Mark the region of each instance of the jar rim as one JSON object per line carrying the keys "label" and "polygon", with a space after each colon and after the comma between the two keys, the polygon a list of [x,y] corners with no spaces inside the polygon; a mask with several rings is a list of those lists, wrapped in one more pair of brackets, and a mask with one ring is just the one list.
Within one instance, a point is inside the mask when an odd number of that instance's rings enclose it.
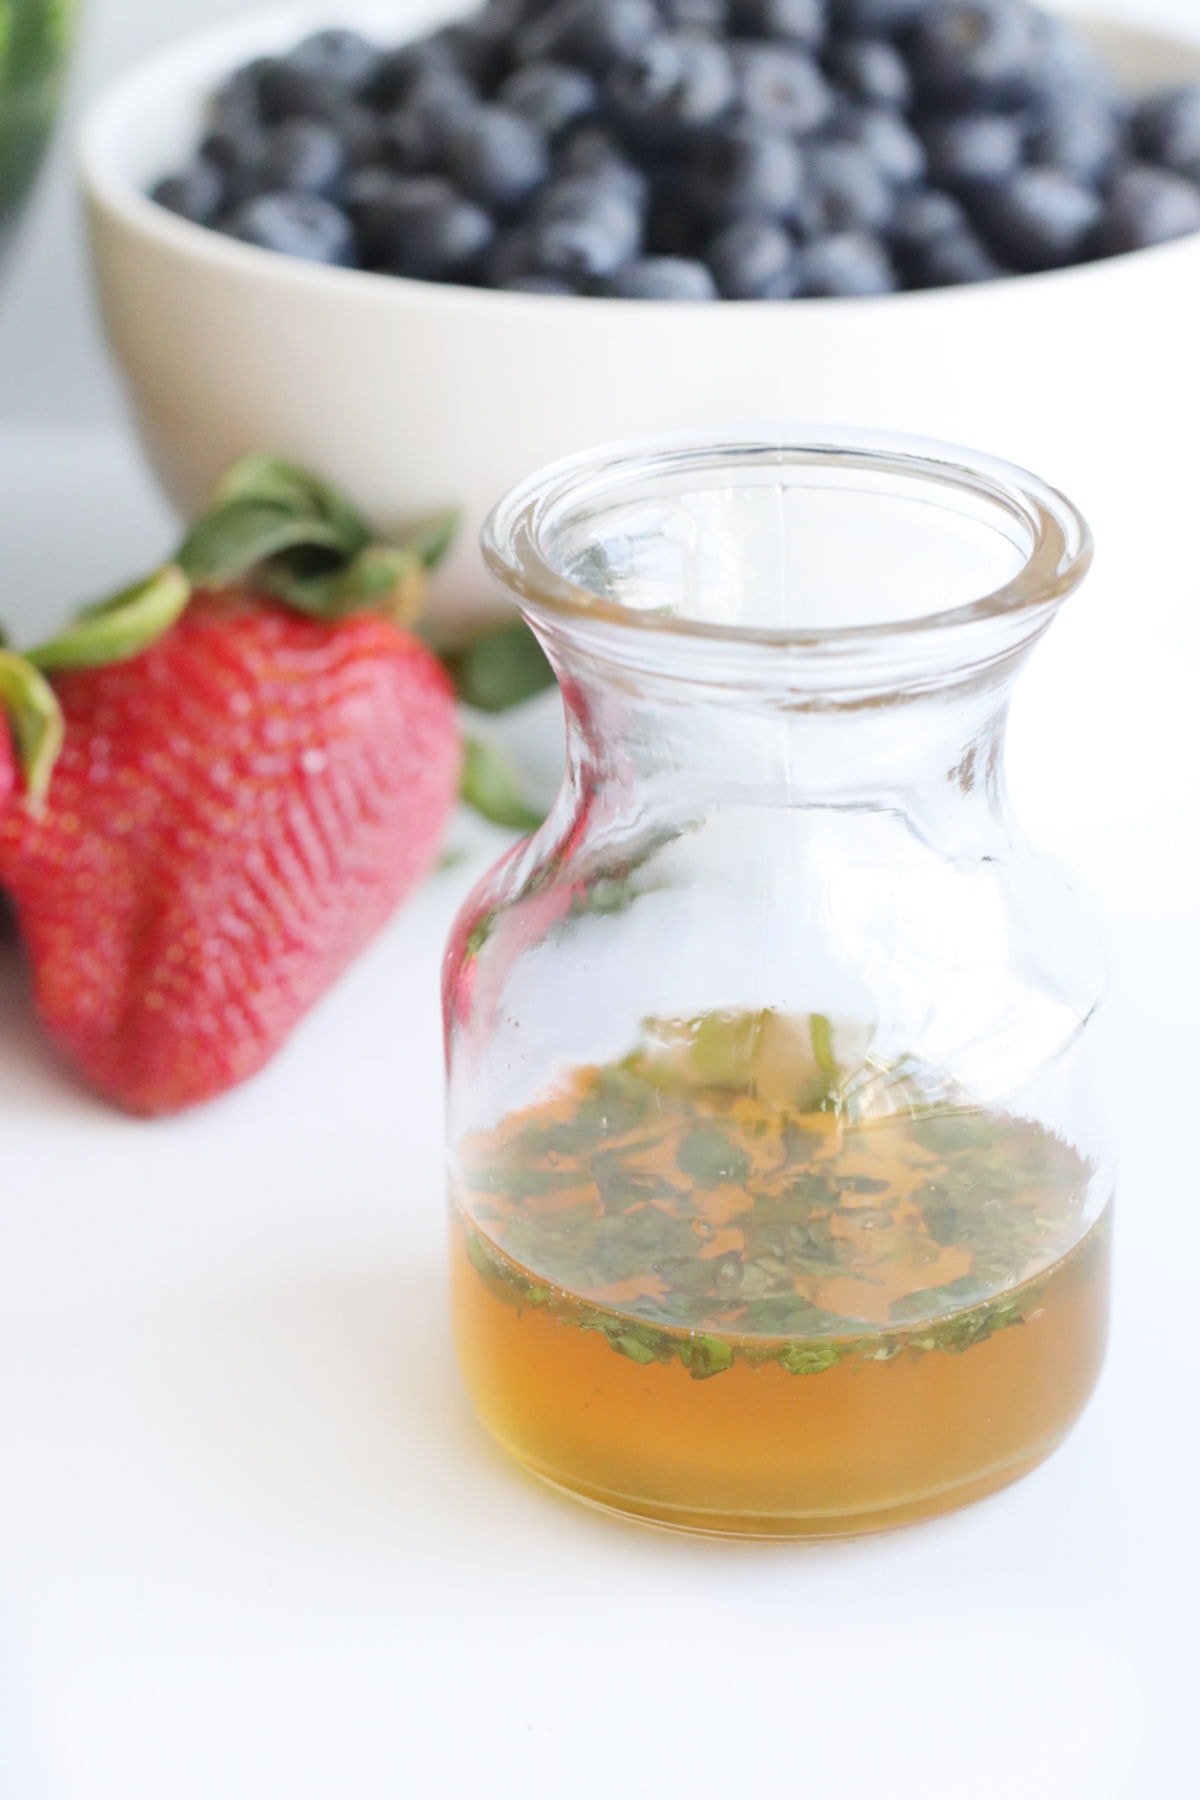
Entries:
{"label": "jar rim", "polygon": [[[1058,606],[1083,580],[1093,561],[1094,539],[1086,518],[1066,495],[1022,466],[954,444],[914,435],[824,426],[743,426],[649,436],[613,442],[551,462],[519,482],[493,507],[481,531],[482,555],[491,575],[539,618],[608,626],[713,645],[801,649],[874,644]],[[571,497],[618,500],[623,489],[649,477],[704,471],[754,460],[766,466],[840,467],[860,473],[898,474],[990,501],[1023,526],[1029,546],[1021,567],[1009,580],[973,600],[913,617],[853,624],[778,626],[750,625],[639,609],[592,592],[555,568],[546,551],[545,534],[553,512]]]}

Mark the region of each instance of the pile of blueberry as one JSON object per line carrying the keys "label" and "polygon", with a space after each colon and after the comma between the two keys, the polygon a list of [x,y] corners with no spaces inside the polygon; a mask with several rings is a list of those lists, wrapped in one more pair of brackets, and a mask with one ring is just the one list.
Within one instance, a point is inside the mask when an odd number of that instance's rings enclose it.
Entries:
{"label": "pile of blueberry", "polygon": [[153,197],[182,216],[263,248],[312,260],[434,281],[540,293],[699,300],[875,295],[1058,268],[1200,232],[1200,86],[1131,103],[1074,29],[1022,0],[491,0],[479,15],[398,48],[383,48],[346,29],[318,32],[285,56],[262,58],[236,71],[210,100],[208,132],[188,169],[157,184]]}

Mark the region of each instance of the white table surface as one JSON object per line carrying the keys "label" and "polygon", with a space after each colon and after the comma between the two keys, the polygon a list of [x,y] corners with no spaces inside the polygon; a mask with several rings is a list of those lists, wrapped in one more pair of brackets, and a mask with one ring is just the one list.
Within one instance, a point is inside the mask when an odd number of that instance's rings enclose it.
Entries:
{"label": "white table surface", "polygon": [[[1019,1487],[951,1520],[885,1538],[817,1548],[726,1546],[625,1527],[564,1503],[507,1465],[475,1426],[454,1374],[445,1317],[437,977],[441,946],[456,903],[503,838],[471,832],[472,859],[424,889],[258,1081],[211,1108],[163,1125],[128,1122],[82,1096],[38,1042],[14,946],[0,947],[0,1787],[7,1800],[632,1800],[763,1795],[848,1800],[1191,1800],[1200,1790],[1193,1722],[1200,1590],[1197,1549],[1200,1216],[1195,1165],[1199,764],[1193,723],[1200,644],[1200,577],[1187,554],[1187,521],[1136,597],[1097,581],[1063,618],[1027,676],[1013,722],[1012,783],[1025,821],[1089,884],[1107,918],[1117,974],[1123,1167],[1114,1345],[1099,1396],[1065,1449]],[[0,402],[0,613],[21,633],[152,560],[171,528],[98,381],[79,421]],[[10,314],[0,344],[9,368],[39,352],[33,327]],[[1181,419],[1178,454],[1192,454],[1193,420]]]}

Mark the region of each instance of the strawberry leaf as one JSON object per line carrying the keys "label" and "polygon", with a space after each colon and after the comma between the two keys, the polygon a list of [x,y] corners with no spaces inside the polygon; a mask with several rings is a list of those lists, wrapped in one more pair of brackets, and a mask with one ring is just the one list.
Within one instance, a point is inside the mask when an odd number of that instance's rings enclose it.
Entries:
{"label": "strawberry leaf", "polygon": [[419,612],[424,593],[424,573],[421,563],[408,549],[370,544],[345,566],[313,571],[310,558],[281,555],[267,561],[257,572],[258,587],[301,613],[332,623],[366,610],[386,613],[398,623],[405,623]]}
{"label": "strawberry leaf", "polygon": [[456,538],[460,522],[460,515],[457,509],[450,508],[431,513],[416,521],[403,533],[402,540],[404,547],[417,555],[427,570],[432,570],[444,559]]}
{"label": "strawberry leaf", "polygon": [[518,775],[509,759],[493,746],[468,737],[464,742],[464,758],[460,792],[463,801],[490,822],[527,834],[537,829],[543,821],[542,816],[529,806],[522,792]]}
{"label": "strawberry leaf", "polygon": [[275,506],[293,518],[307,517],[333,528],[348,555],[356,552],[371,536],[361,516],[335,487],[299,466],[268,454],[252,454],[235,463],[223,476],[214,495],[213,511],[235,502],[251,501],[266,506]]}
{"label": "strawberry leaf", "polygon": [[356,535],[351,541],[338,523],[304,513],[291,513],[270,502],[248,498],[229,500],[201,518],[190,530],[178,553],[178,562],[195,586],[222,586],[243,579],[264,562],[283,551],[302,547],[324,550],[336,556],[354,556],[366,540]]}
{"label": "strawberry leaf", "polygon": [[147,649],[177,622],[188,604],[193,588],[179,565],[168,564],[149,578],[84,611],[58,637],[28,653],[29,661],[39,669],[49,671],[98,666],[129,659]]}
{"label": "strawberry leaf", "polygon": [[554,673],[538,641],[527,625],[517,622],[480,638],[464,649],[444,658],[461,702],[483,712],[497,713],[522,703],[554,685]]}
{"label": "strawberry leaf", "polygon": [[50,685],[29,660],[7,650],[0,650],[0,707],[8,718],[19,763],[23,773],[30,804],[36,809],[45,797],[64,737],[64,723],[60,705]]}

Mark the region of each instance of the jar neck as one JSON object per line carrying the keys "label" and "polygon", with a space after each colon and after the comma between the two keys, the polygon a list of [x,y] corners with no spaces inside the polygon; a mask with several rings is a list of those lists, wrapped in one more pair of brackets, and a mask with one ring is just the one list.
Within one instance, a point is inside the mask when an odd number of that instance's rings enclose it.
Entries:
{"label": "jar neck", "polygon": [[562,685],[567,724],[568,782],[576,808],[586,795],[593,822],[639,822],[651,830],[724,808],[834,809],[901,813],[923,836],[954,837],[961,853],[969,854],[969,839],[994,837],[998,828],[1005,829],[1004,737],[1012,689],[1032,645],[1031,640],[997,660],[926,688],[899,687],[837,704],[802,691],[765,693],[634,673],[559,641],[546,644]]}

